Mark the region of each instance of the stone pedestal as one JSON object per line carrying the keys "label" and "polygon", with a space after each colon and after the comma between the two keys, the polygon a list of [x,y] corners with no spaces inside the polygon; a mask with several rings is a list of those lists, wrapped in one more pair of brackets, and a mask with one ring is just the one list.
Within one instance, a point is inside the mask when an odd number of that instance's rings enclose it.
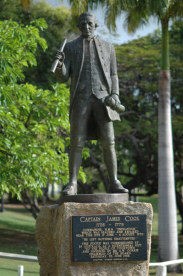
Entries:
{"label": "stone pedestal", "polygon": [[[60,205],[56,205],[48,207],[43,207],[37,219],[36,230],[36,235],[38,246],[38,258],[40,266],[40,275],[43,276],[145,276],[149,275],[148,270],[148,266],[150,254],[151,235],[152,217],[152,208],[150,204],[143,203],[125,202],[99,203],[87,203],[65,202]],[[83,262],[72,262],[72,235],[71,216],[108,215],[140,215],[138,214],[146,215],[147,229],[147,249],[148,261],[105,261]]]}

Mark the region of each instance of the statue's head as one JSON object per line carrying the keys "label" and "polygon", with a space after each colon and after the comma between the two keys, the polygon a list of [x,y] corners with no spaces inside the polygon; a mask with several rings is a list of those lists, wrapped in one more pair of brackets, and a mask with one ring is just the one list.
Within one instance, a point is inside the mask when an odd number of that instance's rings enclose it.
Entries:
{"label": "statue's head", "polygon": [[77,25],[79,28],[81,32],[83,37],[88,38],[93,36],[94,35],[94,31],[98,25],[98,24],[95,17],[92,13],[86,12],[82,13],[79,17],[78,23]]}

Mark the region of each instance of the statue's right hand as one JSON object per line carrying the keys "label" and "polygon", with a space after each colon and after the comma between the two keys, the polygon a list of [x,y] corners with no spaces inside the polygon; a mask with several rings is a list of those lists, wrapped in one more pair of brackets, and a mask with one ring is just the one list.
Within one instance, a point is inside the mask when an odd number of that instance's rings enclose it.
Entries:
{"label": "statue's right hand", "polygon": [[60,52],[58,49],[55,56],[56,59],[60,59],[59,60],[62,64],[65,58],[65,56],[64,52]]}

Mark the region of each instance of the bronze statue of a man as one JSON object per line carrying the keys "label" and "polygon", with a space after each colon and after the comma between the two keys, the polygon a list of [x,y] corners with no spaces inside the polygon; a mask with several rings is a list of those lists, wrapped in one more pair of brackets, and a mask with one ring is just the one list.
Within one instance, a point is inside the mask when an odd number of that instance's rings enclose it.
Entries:
{"label": "bronze statue of a man", "polygon": [[77,178],[82,159],[82,152],[86,139],[98,139],[102,148],[104,161],[107,168],[110,184],[110,193],[126,193],[129,191],[123,187],[117,177],[117,162],[115,150],[115,141],[113,125],[112,121],[116,120],[120,120],[118,113],[106,105],[106,98],[110,103],[110,99],[119,105],[120,104],[119,97],[119,91],[117,71],[115,51],[113,46],[107,42],[94,35],[94,29],[98,26],[94,15],[88,12],[84,12],[79,16],[78,26],[81,32],[81,36],[66,44],[63,54],[58,51],[56,56],[60,61],[56,71],[60,76],[61,81],[64,82],[71,78],[70,97],[70,125],[71,129],[70,140],[69,178],[69,183],[63,191],[63,195],[73,195],[77,194]]}

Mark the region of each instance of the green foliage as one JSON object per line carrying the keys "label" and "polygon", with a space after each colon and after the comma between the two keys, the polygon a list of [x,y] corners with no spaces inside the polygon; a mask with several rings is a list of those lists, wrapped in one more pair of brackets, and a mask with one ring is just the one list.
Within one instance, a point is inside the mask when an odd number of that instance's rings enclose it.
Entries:
{"label": "green foliage", "polygon": [[[157,136],[158,104],[158,82],[159,62],[161,43],[161,37],[158,30],[154,34],[135,40],[123,45],[116,47],[117,60],[118,64],[118,73],[120,84],[120,98],[122,103],[126,107],[126,111],[121,116],[122,122],[115,123],[116,145],[118,156],[118,160],[119,174],[123,183],[126,183],[129,188],[135,187],[144,186],[149,193],[152,194],[157,192]],[[182,94],[183,90],[181,82],[182,70],[183,67],[182,60],[183,21],[177,21],[172,26],[170,32],[170,59],[172,71],[172,117],[174,137],[174,143],[175,165],[177,189],[182,185],[182,177],[183,173],[182,168],[182,133],[183,129]]]}
{"label": "green foliage", "polygon": [[121,116],[122,121],[115,124],[116,142],[118,157],[118,161],[119,173],[121,176],[122,183],[127,183],[127,185],[130,189],[136,187],[145,187],[149,193],[155,193],[157,186],[157,111],[158,107],[157,78],[159,67],[159,49],[160,47],[156,32],[154,35],[145,37],[120,46],[116,47],[117,60],[118,64],[118,71],[120,91],[120,99],[126,110]]}
{"label": "green foliage", "polygon": [[37,63],[37,67],[33,69],[28,69],[26,73],[26,79],[30,81],[38,86],[43,88],[47,88],[51,89],[52,86],[57,80],[54,74],[50,74],[50,69],[54,59],[56,51],[59,49],[61,43],[65,37],[69,38],[74,33],[72,33],[70,24],[71,20],[71,14],[69,10],[63,7],[58,7],[54,8],[42,1],[36,3],[31,6],[30,13],[30,19],[33,20],[40,18],[44,18],[47,23],[48,27],[46,31],[41,31],[41,36],[46,39],[48,45],[48,49],[45,54],[39,47],[36,55]]}
{"label": "green foliage", "polygon": [[1,194],[10,192],[14,195],[20,196],[25,189],[33,192],[40,193],[42,187],[49,183],[61,183],[66,184],[68,180],[68,155],[65,151],[66,143],[66,138],[69,132],[68,105],[69,101],[69,92],[66,86],[58,84],[54,85],[52,90],[47,90],[39,89],[34,85],[27,83],[21,83],[24,79],[24,67],[32,66],[36,65],[35,53],[39,44],[44,51],[47,47],[46,41],[39,36],[39,30],[35,25],[43,29],[47,26],[43,20],[33,21],[33,25],[22,26],[15,22],[11,21],[6,21],[0,22],[0,120],[0,180],[1,184],[0,189]]}
{"label": "green foliage", "polygon": [[[0,21],[0,58],[1,62],[0,73],[0,82],[3,84],[12,84],[16,82],[24,79],[23,67],[32,66],[37,64],[35,57],[35,54],[38,44],[46,51],[47,45],[45,40],[39,36],[39,30],[32,25],[23,27],[16,22],[10,21]],[[46,24],[43,20],[39,20],[34,22],[42,28],[46,28]]]}
{"label": "green foliage", "polygon": [[[21,1],[17,0],[7,0],[9,1],[0,0],[0,20],[12,20],[24,25],[33,25],[39,28],[41,37],[47,41],[48,48],[46,52],[42,52],[42,47],[38,45],[35,55],[37,66],[32,68],[28,67],[24,73],[25,77],[25,81],[30,82],[35,85],[41,88],[46,88],[52,89],[52,85],[57,81],[55,76],[50,73],[50,69],[57,49],[59,48],[62,41],[65,37],[69,38],[69,36],[73,34],[70,27],[71,15],[70,11],[63,7],[54,8],[49,5],[44,1],[40,1],[36,3],[31,3],[29,10],[22,9]],[[46,32],[43,24],[43,19],[39,19],[43,17],[46,25],[47,23],[47,27]]]}
{"label": "green foliage", "polygon": [[183,184],[182,180],[183,178],[183,168],[182,164],[183,156],[183,148],[182,144],[183,132],[183,96],[182,98],[183,88],[182,84],[183,64],[182,65],[183,56],[182,46],[183,40],[183,20],[178,20],[172,24],[170,32],[170,61],[171,65],[172,83],[172,121],[173,129],[174,151],[175,173],[177,190],[181,191],[181,187]]}

